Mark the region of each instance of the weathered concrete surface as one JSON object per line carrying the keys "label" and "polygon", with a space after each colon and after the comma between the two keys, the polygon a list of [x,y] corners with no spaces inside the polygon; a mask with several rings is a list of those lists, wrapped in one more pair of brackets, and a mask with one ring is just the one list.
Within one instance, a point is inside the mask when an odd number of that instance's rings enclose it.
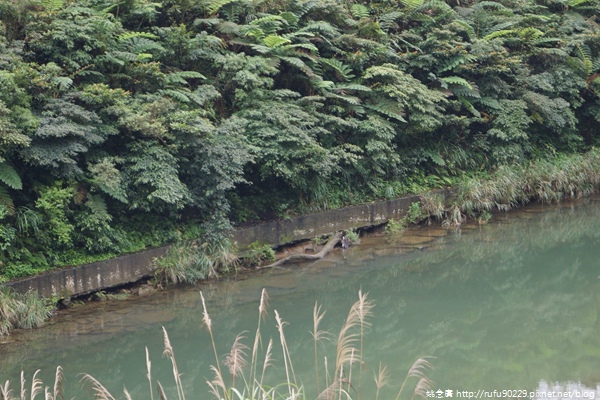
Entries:
{"label": "weathered concrete surface", "polygon": [[[392,200],[354,206],[307,215],[291,219],[265,223],[234,231],[233,240],[242,250],[253,242],[257,242],[274,246],[327,234],[342,230],[365,227],[382,224],[391,219],[401,218],[413,202],[419,201],[419,196],[412,196]],[[36,290],[42,295],[48,297],[54,296],[65,297],[85,294],[137,281],[142,278],[153,274],[152,260],[165,254],[169,247],[164,247],[119,257],[114,259],[54,271],[42,275],[8,283],[15,291],[23,293],[29,290]]]}
{"label": "weathered concrete surface", "polygon": [[59,270],[46,273],[42,275],[11,282],[6,285],[23,294],[29,290],[34,290],[46,297],[57,296],[63,298],[90,293],[104,289],[137,281],[142,278],[153,274],[152,260],[165,254],[169,247],[161,247],[123,256],[117,258]]}
{"label": "weathered concrete surface", "polygon": [[411,196],[392,200],[354,206],[312,214],[290,219],[270,222],[243,229],[237,230],[233,233],[233,241],[242,249],[252,243],[257,242],[274,246],[327,234],[341,230],[366,227],[384,223],[391,219],[397,219],[403,216],[413,202],[419,201],[419,196]]}

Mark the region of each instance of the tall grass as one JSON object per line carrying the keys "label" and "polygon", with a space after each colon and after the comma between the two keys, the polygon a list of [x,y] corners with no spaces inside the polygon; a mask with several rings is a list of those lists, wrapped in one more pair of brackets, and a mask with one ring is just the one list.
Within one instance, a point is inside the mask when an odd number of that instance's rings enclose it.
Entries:
{"label": "tall grass", "polygon": [[0,337],[10,334],[11,330],[19,328],[28,329],[37,327],[44,323],[51,315],[51,308],[48,304],[48,301],[40,296],[34,291],[30,291],[24,294],[17,293],[7,288],[0,287]]}
{"label": "tall grass", "polygon": [[476,217],[485,212],[506,211],[534,201],[545,203],[554,203],[562,200],[581,197],[597,192],[600,187],[600,151],[595,148],[584,154],[561,155],[551,159],[543,159],[531,161],[523,165],[501,166],[487,179],[477,178],[468,178],[457,184],[452,195],[448,200],[429,194],[421,195],[421,209],[423,213],[444,220],[446,225],[460,225],[466,217]]}
{"label": "tall grass", "polygon": [[[285,373],[285,378],[275,382],[268,382],[266,370],[274,368],[273,361],[274,342],[271,338],[263,353],[261,323],[267,312],[267,292],[263,289],[260,300],[257,327],[251,351],[242,341],[246,338],[240,334],[236,338],[230,352],[225,357],[226,370],[221,368],[222,358],[217,355],[214,329],[202,292],[203,325],[209,332],[215,359],[211,369],[214,377],[207,381],[207,392],[219,400],[267,400],[280,399],[291,400],[308,398],[305,388],[297,379],[284,329],[286,325],[276,309],[274,311],[281,354],[278,367]],[[326,387],[322,390],[318,384],[321,380],[318,347],[321,342],[333,336],[319,329],[325,314],[317,304],[313,312],[314,325],[312,334],[315,348],[315,384],[309,385],[317,389],[317,399],[328,400],[371,398],[379,399],[380,389],[389,384],[387,366],[380,364],[378,371],[373,371],[376,393],[362,393],[361,381],[365,373],[363,359],[365,332],[374,306],[366,294],[359,291],[358,300],[353,304],[337,337],[335,365],[331,369],[325,356],[324,371]],[[425,391],[432,387],[427,375],[432,366],[427,359],[421,358],[415,362],[406,375],[397,393],[396,400],[409,388],[413,388],[410,398],[425,397]],[[11,389],[9,380],[0,387],[0,400],[34,399],[41,391],[43,384],[37,377],[38,371],[34,374],[29,397],[26,382],[23,373],[21,377],[21,390],[17,396]],[[185,400],[184,387],[167,331],[163,327],[164,347],[163,354],[171,361],[178,400]],[[84,374],[81,380],[89,389],[89,393],[96,399],[111,400],[116,399],[99,381],[89,374]],[[149,399],[154,400],[153,386],[157,388],[160,400],[168,400],[163,385],[151,377],[151,362],[146,348],[146,374],[149,384]],[[58,367],[53,392],[46,388],[45,399],[52,400],[62,397],[62,369]],[[125,387],[122,392],[127,400],[132,398]],[[192,393],[194,398],[205,398],[197,393]],[[224,375],[224,371],[228,372],[229,377]]]}
{"label": "tall grass", "polygon": [[157,272],[155,274],[156,279],[159,284],[182,283],[191,283],[208,278],[212,278],[237,267],[238,261],[233,244],[227,239],[213,240],[200,243],[196,241],[183,241],[171,246],[165,256],[154,260],[154,266]]}

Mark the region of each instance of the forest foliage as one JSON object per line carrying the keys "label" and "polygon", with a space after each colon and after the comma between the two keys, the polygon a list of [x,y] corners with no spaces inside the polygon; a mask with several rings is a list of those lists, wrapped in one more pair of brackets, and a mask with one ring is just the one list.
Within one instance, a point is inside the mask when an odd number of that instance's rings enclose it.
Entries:
{"label": "forest foliage", "polygon": [[67,264],[76,264],[172,241],[225,231],[234,223],[337,207],[379,197],[390,197],[457,182],[462,176],[493,172],[501,166],[583,151],[597,144],[600,121],[600,0],[377,0],[362,2],[339,0],[0,0],[0,281]]}

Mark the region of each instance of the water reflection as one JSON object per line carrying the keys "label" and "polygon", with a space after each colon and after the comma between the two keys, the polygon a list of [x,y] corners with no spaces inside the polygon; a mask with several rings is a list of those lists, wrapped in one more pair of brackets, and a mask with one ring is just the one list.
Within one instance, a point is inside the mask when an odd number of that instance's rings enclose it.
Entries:
{"label": "water reflection", "polygon": [[[369,377],[381,361],[390,366],[398,382],[414,360],[424,355],[435,356],[433,378],[436,389],[487,390],[506,388],[540,389],[548,382],[572,382],[595,389],[600,381],[600,338],[597,334],[600,296],[599,202],[588,201],[579,206],[531,207],[526,210],[498,216],[487,226],[467,225],[459,231],[446,231],[436,227],[418,227],[398,236],[367,238],[343,258],[340,252],[321,262],[270,270],[191,288],[165,291],[154,296],[115,303],[102,303],[65,313],[43,329],[14,336],[8,345],[0,345],[0,378],[16,381],[22,368],[31,376],[36,368],[44,368],[45,382],[51,382],[56,364],[64,366],[68,389],[78,390],[77,373],[91,373],[116,394],[125,382],[132,397],[147,397],[144,346],[149,348],[155,377],[167,386],[172,382],[170,363],[162,357],[162,325],[168,329],[187,393],[206,392],[205,381],[214,362],[207,332],[200,328],[202,313],[198,289],[202,288],[213,319],[220,353],[224,354],[240,331],[255,331],[260,293],[264,286],[272,296],[270,315],[264,323],[266,337],[277,337],[272,309],[276,309],[289,324],[286,330],[296,370],[306,384],[314,380],[311,335],[313,305],[317,300],[327,312],[322,328],[337,334],[360,287],[376,304],[366,343],[365,366]],[[327,346],[321,354],[333,358],[333,346]],[[395,387],[388,394],[395,397]]]}

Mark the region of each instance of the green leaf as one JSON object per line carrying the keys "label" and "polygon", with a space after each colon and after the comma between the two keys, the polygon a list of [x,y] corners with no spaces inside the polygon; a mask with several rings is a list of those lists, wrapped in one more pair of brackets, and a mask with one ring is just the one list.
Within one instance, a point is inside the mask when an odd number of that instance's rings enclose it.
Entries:
{"label": "green leaf", "polygon": [[135,38],[157,39],[159,38],[159,37],[153,34],[146,32],[127,32],[118,36],[118,38],[117,38],[120,42],[129,40]]}
{"label": "green leaf", "polygon": [[365,6],[361,4],[353,4],[351,7],[351,12],[354,17],[358,19],[364,19],[369,17],[369,9]]}
{"label": "green leaf", "polygon": [[48,11],[55,11],[60,10],[63,6],[64,4],[62,0],[42,0],[42,4],[44,8]]}
{"label": "green leaf", "polygon": [[10,165],[6,162],[2,162],[0,165],[0,180],[9,187],[16,190],[22,190],[22,183],[21,179],[15,169]]}
{"label": "green leaf", "polygon": [[446,77],[440,78],[440,80],[449,84],[452,84],[464,86],[472,90],[473,88],[471,84],[468,81],[461,77],[453,76],[449,76],[451,77]]}
{"label": "green leaf", "polygon": [[285,44],[289,44],[292,42],[288,39],[286,39],[278,35],[269,35],[263,39],[263,41],[269,48],[273,48],[281,46]]}

